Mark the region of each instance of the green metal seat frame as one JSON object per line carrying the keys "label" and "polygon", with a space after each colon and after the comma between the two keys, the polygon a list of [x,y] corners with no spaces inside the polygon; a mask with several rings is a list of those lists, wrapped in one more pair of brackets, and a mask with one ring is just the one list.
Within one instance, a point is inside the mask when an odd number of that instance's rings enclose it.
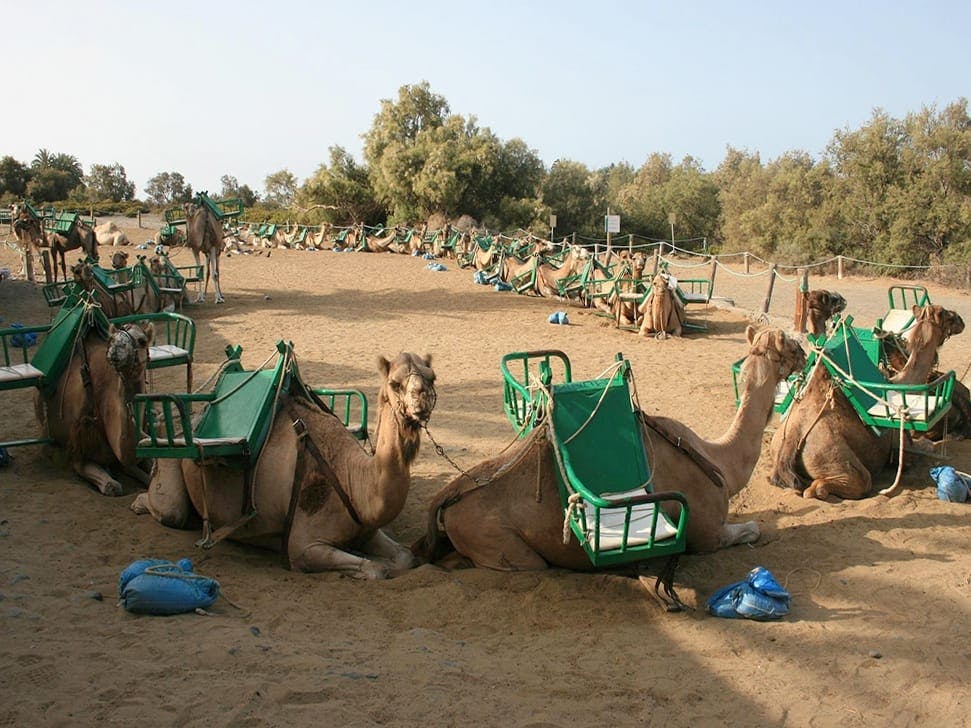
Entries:
{"label": "green metal seat frame", "polygon": [[913,314],[913,306],[923,307],[931,303],[929,293],[925,287],[914,285],[896,285],[888,287],[888,300],[889,308],[887,314],[877,320],[875,328],[883,330],[886,325],[889,331],[900,334],[911,328],[915,322],[915,318]]}
{"label": "green metal seat frame", "polygon": [[[663,556],[676,557],[685,550],[689,508],[683,493],[651,493],[652,474],[642,439],[640,418],[631,398],[629,383],[632,375],[629,362],[618,353],[613,373],[609,377],[572,382],[568,357],[558,350],[511,353],[502,358],[501,365],[506,391],[506,415],[522,434],[543,422],[549,426],[563,511],[569,525],[594,567],[611,567]],[[660,505],[675,502],[680,505],[677,523],[670,521]],[[553,365],[558,362],[562,367],[564,382],[553,383]],[[516,378],[509,366],[523,367],[524,379]],[[531,378],[538,377],[539,386],[531,386]]]}
{"label": "green metal seat frame", "polygon": [[175,312],[157,312],[128,315],[111,319],[111,323],[117,326],[129,323],[151,323],[153,328],[153,340],[150,347],[147,368],[151,370],[182,365],[186,366],[186,386],[188,391],[192,391],[192,367],[196,330],[195,322],[191,318]]}

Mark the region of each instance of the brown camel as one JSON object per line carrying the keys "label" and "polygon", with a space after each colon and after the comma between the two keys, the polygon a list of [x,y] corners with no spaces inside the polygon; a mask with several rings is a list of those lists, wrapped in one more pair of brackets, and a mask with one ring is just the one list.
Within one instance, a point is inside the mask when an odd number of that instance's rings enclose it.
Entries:
{"label": "brown camel", "polygon": [[838,293],[820,289],[809,291],[807,298],[807,323],[808,333],[815,337],[825,335],[827,323],[832,317],[844,311],[846,306],[846,299]]}
{"label": "brown camel", "polygon": [[538,264],[536,280],[536,288],[541,296],[552,298],[560,296],[559,282],[577,274],[585,264],[589,256],[589,252],[580,246],[570,246],[570,250],[563,263],[559,268],[554,268],[551,264],[542,261]]}
{"label": "brown camel", "polygon": [[223,227],[216,215],[204,204],[189,202],[184,204],[187,243],[193,254],[196,266],[201,266],[200,256],[204,255],[206,259],[205,278],[204,285],[201,281],[196,303],[205,302],[210,276],[213,281],[215,292],[215,300],[217,304],[225,301],[221,291],[220,283],[219,260],[224,248]]}
{"label": "brown camel", "polygon": [[69,365],[51,392],[39,390],[35,398],[35,410],[42,429],[61,447],[66,450],[72,467],[77,474],[94,484],[104,496],[122,495],[122,486],[107,469],[119,466],[123,472],[146,484],[149,477],[136,465],[134,421],[130,413],[135,394],[143,392],[149,350],[153,337],[152,325],[128,324],[118,328],[111,324],[94,308],[87,314],[96,320],[77,341]]}
{"label": "brown camel", "polygon": [[380,237],[370,236],[365,236],[365,245],[364,250],[371,252],[388,252],[392,246],[396,241],[399,231],[397,227],[388,230],[386,235]]}
{"label": "brown camel", "polygon": [[[384,380],[380,391],[374,455],[369,455],[333,414],[303,397],[282,394],[281,407],[253,472],[255,516],[228,538],[284,552],[289,568],[310,572],[337,570],[358,578],[383,578],[397,574],[412,566],[412,554],[380,529],[395,519],[403,508],[410,485],[410,468],[419,450],[421,429],[431,415],[436,399],[431,358],[403,352],[393,362],[379,357],[379,368]],[[147,491],[131,505],[135,513],[149,513],[166,525],[184,528],[193,512],[207,513],[214,529],[238,520],[245,500],[241,471],[216,462],[203,464],[187,459],[159,462]]]}
{"label": "brown camel", "polygon": [[33,215],[26,205],[13,205],[11,215],[11,225],[16,238],[23,248],[24,262],[24,272],[29,282],[34,282],[33,258],[34,254],[41,253],[47,282],[51,282],[52,275],[46,251],[40,250],[49,247],[49,241],[42,227],[41,220]]}
{"label": "brown camel", "polygon": [[[508,571],[545,569],[550,566],[582,570],[591,569],[588,557],[574,538],[563,544],[564,521],[550,440],[545,424],[539,425],[518,445],[476,466],[441,489],[430,502],[427,533],[414,549],[425,559],[449,567],[470,565]],[[804,365],[805,357],[798,343],[777,329],[757,333],[751,326],[747,331],[750,350],[743,366],[744,387],[740,406],[728,431],[716,440],[705,440],[677,420],[642,415],[642,436],[653,475],[654,492],[678,491],[686,496],[690,510],[686,534],[688,549],[699,553],[757,540],[759,533],[757,523],[728,524],[728,501],[746,485],[760,455],[763,431],[771,415],[776,383]],[[721,487],[717,486],[709,470],[698,465],[702,460],[720,471]],[[673,506],[669,516],[676,519],[678,506]],[[697,460],[686,454],[686,450],[697,452]],[[684,443],[683,450],[672,443]]]}
{"label": "brown camel", "polygon": [[[772,468],[768,478],[771,484],[800,491],[805,498],[826,499],[831,496],[847,499],[862,499],[870,494],[874,478],[900,451],[899,431],[891,430],[876,434],[866,425],[825,367],[820,364],[814,368],[800,397],[796,398],[771,441]],[[964,324],[959,315],[937,306],[926,306],[914,326],[910,353],[905,364],[891,380],[894,384],[919,384],[927,382],[936,362],[938,348],[949,335],[963,331]],[[885,489],[882,493],[890,495],[894,489]]]}
{"label": "brown camel", "polygon": [[629,278],[618,281],[613,292],[607,299],[614,319],[618,326],[631,326],[635,325],[639,316],[639,307],[636,300],[641,294],[640,282],[643,276],[643,271],[646,266],[647,258],[643,253],[637,252],[629,259]]}
{"label": "brown camel", "polygon": [[664,338],[669,334],[680,337],[685,319],[684,308],[676,293],[677,284],[675,280],[663,272],[659,272],[652,281],[652,288],[639,310],[643,318],[639,335],[655,334],[659,338]]}
{"label": "brown camel", "polygon": [[86,257],[94,261],[98,261],[98,240],[92,228],[78,219],[68,233],[49,231],[48,236],[53,259],[54,277],[55,282],[57,278],[58,257],[60,260],[60,264],[63,280],[67,282],[66,253],[72,250],[82,249]]}

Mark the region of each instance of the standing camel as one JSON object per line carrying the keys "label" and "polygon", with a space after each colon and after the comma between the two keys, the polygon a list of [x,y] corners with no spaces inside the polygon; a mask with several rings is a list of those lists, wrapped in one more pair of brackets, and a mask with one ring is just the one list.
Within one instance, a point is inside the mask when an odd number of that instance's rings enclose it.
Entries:
{"label": "standing camel", "polygon": [[[412,565],[412,554],[380,530],[400,514],[410,487],[410,468],[420,448],[420,430],[431,415],[436,399],[431,358],[403,352],[393,362],[379,357],[379,370],[385,379],[380,390],[374,455],[368,455],[339,419],[313,401],[289,394],[281,394],[281,407],[254,470],[252,503],[257,515],[229,536],[233,540],[282,551],[290,569],[309,572],[336,570],[354,577],[373,579],[396,575]],[[193,512],[207,513],[214,529],[237,521],[246,499],[241,471],[216,463],[162,459],[153,472],[149,489],[131,505],[136,514],[149,513],[166,526],[185,527]]]}
{"label": "standing camel", "polygon": [[[434,496],[429,507],[427,535],[414,548],[422,558],[450,567],[470,564],[503,571],[538,570],[553,567],[586,570],[591,568],[587,555],[574,537],[563,543],[564,519],[555,471],[556,467],[546,426],[537,426],[521,444],[473,467],[468,474],[456,478]],[[806,358],[798,343],[779,330],[757,332],[748,326],[749,353],[743,365],[743,390],[740,404],[729,430],[716,440],[705,440],[677,420],[640,414],[643,440],[653,476],[653,492],[679,491],[687,498],[690,511],[686,534],[688,550],[698,552],[712,551],[728,546],[755,541],[759,535],[757,523],[727,524],[729,499],[746,485],[761,453],[762,434],[772,412],[776,384],[803,366]],[[672,506],[668,516],[676,521],[678,506]],[[721,488],[713,478],[712,471],[720,471]]]}
{"label": "standing camel", "polygon": [[63,280],[67,282],[66,253],[73,250],[82,249],[86,257],[94,261],[98,261],[98,240],[92,228],[78,219],[71,227],[70,232],[65,233],[56,231],[49,231],[48,236],[52,253],[55,283],[57,278],[58,257],[60,261],[60,267]]}
{"label": "standing camel", "polygon": [[74,350],[68,366],[51,391],[39,390],[35,398],[35,410],[42,429],[61,447],[66,450],[72,467],[77,474],[94,484],[103,495],[118,496],[122,494],[122,486],[107,469],[118,465],[127,474],[145,484],[149,479],[136,463],[134,421],[130,413],[134,395],[143,391],[149,350],[153,337],[152,325],[127,324],[119,328],[109,324],[97,308],[85,313],[95,321],[73,342]]}
{"label": "standing camel", "polygon": [[210,277],[213,281],[215,292],[215,302],[219,304],[225,301],[221,292],[219,266],[219,260],[224,248],[223,227],[219,219],[206,205],[188,202],[184,204],[187,243],[192,251],[196,266],[201,266],[200,256],[204,255],[206,259],[205,278],[204,284],[200,282],[199,292],[195,302],[200,303],[205,301]]}
{"label": "standing camel", "polygon": [[[49,241],[44,232],[40,219],[32,214],[26,205],[14,205],[12,209],[12,220],[11,225],[16,238],[23,248],[24,262],[24,269],[22,273],[26,275],[28,281],[34,282],[33,257],[40,249],[49,247]],[[51,281],[52,276],[46,252],[43,252],[43,261],[47,283]]]}

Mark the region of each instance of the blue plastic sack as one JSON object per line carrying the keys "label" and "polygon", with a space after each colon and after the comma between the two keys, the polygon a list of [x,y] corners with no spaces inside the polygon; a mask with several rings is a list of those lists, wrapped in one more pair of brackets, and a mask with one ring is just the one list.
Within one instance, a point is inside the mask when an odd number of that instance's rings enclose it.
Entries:
{"label": "blue plastic sack", "polygon": [[427,252],[420,256],[424,259],[429,260],[434,260],[436,257],[433,253]]}
{"label": "blue plastic sack", "polygon": [[0,466],[4,466],[9,464],[13,460],[6,448],[0,448]]}
{"label": "blue plastic sack", "polygon": [[[12,335],[10,340],[11,345],[17,348],[29,348],[33,346],[37,343],[37,333],[31,332],[30,333],[16,334]],[[24,328],[24,324],[14,322],[10,324],[10,328]]]}
{"label": "blue plastic sack", "polygon": [[178,614],[207,608],[215,602],[219,595],[219,584],[215,579],[193,574],[191,560],[182,558],[178,563],[157,559],[143,559],[134,562],[123,570],[119,578],[119,597],[126,610],[135,613],[162,615]]}
{"label": "blue plastic sack", "polygon": [[777,581],[770,571],[760,566],[750,571],[745,580],[721,588],[710,597],[707,603],[707,610],[715,616],[726,618],[745,618],[762,621],[779,619],[788,613],[791,603],[791,596]]}
{"label": "blue plastic sack", "polygon": [[952,466],[939,466],[930,469],[929,473],[936,483],[938,498],[943,501],[954,502],[967,502],[971,496],[971,476],[957,471]]}
{"label": "blue plastic sack", "polygon": [[445,271],[447,270],[446,266],[440,263],[429,263],[426,268],[433,271]]}
{"label": "blue plastic sack", "polygon": [[560,311],[552,313],[549,317],[549,323],[554,324],[560,324],[565,325],[569,324],[569,320],[566,312]]}
{"label": "blue plastic sack", "polygon": [[512,290],[512,285],[504,281],[500,280],[495,282],[494,287],[494,291],[508,291]]}

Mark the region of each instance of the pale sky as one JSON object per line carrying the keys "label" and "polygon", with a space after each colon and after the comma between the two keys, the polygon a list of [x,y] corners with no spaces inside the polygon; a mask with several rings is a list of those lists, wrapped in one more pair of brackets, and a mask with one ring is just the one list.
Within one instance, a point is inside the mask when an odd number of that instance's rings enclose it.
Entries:
{"label": "pale sky", "polygon": [[302,182],[329,158],[327,147],[339,144],[361,160],[363,139],[383,99],[395,99],[400,86],[428,80],[432,91],[446,98],[453,113],[474,116],[503,140],[520,137],[547,165],[568,158],[596,168],[624,160],[637,167],[653,152],[669,153],[676,162],[691,154],[711,171],[723,160],[727,145],[760,153],[764,162],[795,149],[820,157],[836,129],[861,127],[878,106],[896,117],[971,96],[971,2],[879,2],[689,2],[544,2],[485,0],[476,3],[373,0],[350,2],[101,1],[0,0],[4,69],[0,153],[28,163],[40,148],[76,155],[82,165],[122,163],[140,198],[147,180],[160,171],[181,172],[194,189],[218,192],[224,173],[261,192],[266,175],[286,167]]}

